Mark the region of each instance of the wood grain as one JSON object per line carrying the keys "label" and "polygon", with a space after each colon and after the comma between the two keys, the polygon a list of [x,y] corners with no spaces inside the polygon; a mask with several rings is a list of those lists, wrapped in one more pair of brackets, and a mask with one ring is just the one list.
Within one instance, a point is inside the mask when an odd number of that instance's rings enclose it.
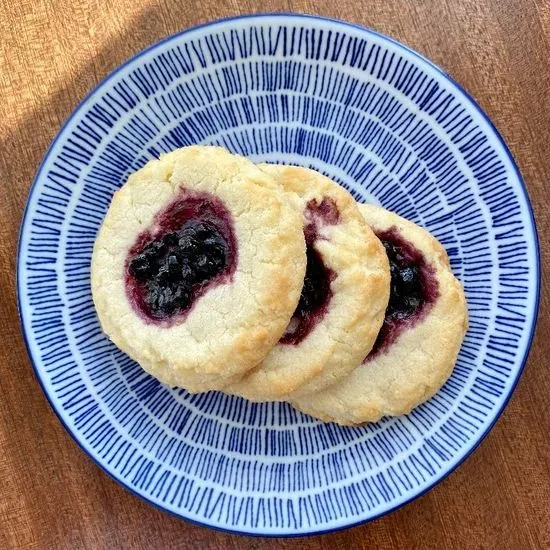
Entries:
{"label": "wood grain", "polygon": [[16,246],[21,215],[32,178],[48,144],[80,99],[114,67],[147,45],[182,28],[219,17],[257,11],[293,11],[322,14],[355,22],[388,34],[408,44],[441,65],[472,93],[502,132],[518,162],[527,183],[535,209],[541,240],[544,270],[550,262],[550,192],[550,3],[546,0],[448,0],[434,1],[274,0],[267,5],[259,0],[200,0],[0,0],[0,320],[0,548],[80,549],[147,548],[255,549],[416,548],[458,549],[467,548],[550,548],[550,445],[550,367],[548,281],[545,277],[538,332],[525,372],[504,415],[482,445],[457,471],[429,493],[404,508],[373,523],[339,533],[300,540],[273,540],[238,537],[198,527],[161,513],[125,491],[96,467],[68,436],[48,406],[29,365],[18,323],[14,283]]}

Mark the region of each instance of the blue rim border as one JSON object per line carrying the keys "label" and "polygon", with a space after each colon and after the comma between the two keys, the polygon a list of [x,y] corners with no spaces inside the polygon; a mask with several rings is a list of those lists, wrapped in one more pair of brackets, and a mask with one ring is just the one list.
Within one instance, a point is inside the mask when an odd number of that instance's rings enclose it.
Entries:
{"label": "blue rim border", "polygon": [[[255,537],[278,538],[290,538],[320,535],[336,532],[371,522],[399,509],[427,493],[457,469],[478,447],[495,425],[511,398],[525,367],[531,348],[537,324],[540,308],[541,267],[539,237],[533,209],[527,188],[513,156],[499,131],[474,98],[448,73],[421,54],[404,44],[380,32],[349,22],[333,18],[309,14],[280,12],[266,12],[254,14],[246,14],[218,19],[187,28],[160,40],[142,50],[128,59],[103,78],[76,106],[60,128],[44,155],[29,190],[20,226],[17,251],[16,280],[18,316],[27,352],[35,375],[50,406],[67,432],[87,456],[104,472],[112,479],[139,499],[172,516],[200,526],[231,534]],[[202,28],[244,19],[258,19],[267,18],[302,18],[308,20],[321,20],[356,29],[394,45],[431,66],[439,74],[451,82],[486,122],[497,138],[508,158],[524,195],[531,222],[536,254],[536,294],[534,315],[525,352],[519,369],[506,398],[490,423],[478,439],[457,463],[427,487],[415,495],[391,508],[372,517],[335,528],[299,533],[277,534],[249,532],[223,528],[194,520],[169,510],[141,495],[109,471],[86,451],[75,433],[71,431],[55,407],[46,391],[30,350],[23,320],[21,299],[20,258],[21,243],[28,212],[28,206],[36,187],[46,161],[65,128],[93,94],[125,67],[160,45]]]}

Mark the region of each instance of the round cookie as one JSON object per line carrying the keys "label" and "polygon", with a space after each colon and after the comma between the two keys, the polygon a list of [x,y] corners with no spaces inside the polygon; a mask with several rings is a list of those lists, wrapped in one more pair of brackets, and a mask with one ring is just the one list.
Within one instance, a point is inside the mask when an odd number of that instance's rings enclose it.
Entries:
{"label": "round cookie", "polygon": [[256,401],[277,400],[309,394],[322,389],[342,378],[358,365],[370,350],[374,343],[383,320],[389,294],[389,265],[384,249],[362,217],[352,196],[335,182],[313,170],[291,166],[261,165],[262,170],[274,177],[285,190],[298,196],[304,215],[304,230],[307,248],[307,269],[300,301],[284,336],[262,363],[239,381],[223,390]]}
{"label": "round cookie", "polygon": [[373,205],[359,205],[362,214],[386,248],[392,270],[391,293],[384,323],[373,349],[364,362],[340,382],[314,395],[292,400],[292,404],[301,411],[326,421],[334,421],[344,426],[376,421],[385,415],[395,416],[406,413],[435,394],[451,374],[467,327],[467,306],[462,286],[452,273],[447,255],[441,244],[427,231],[395,214]]}
{"label": "round cookie", "polygon": [[150,162],[129,177],[127,182],[114,196],[95,243],[91,268],[93,298],[102,327],[112,341],[155,377],[167,384],[183,387],[194,392],[220,388],[235,381],[261,361],[281,337],[298,302],[305,272],[306,258],[301,213],[268,175],[246,159],[216,147],[191,146],[174,151]]}

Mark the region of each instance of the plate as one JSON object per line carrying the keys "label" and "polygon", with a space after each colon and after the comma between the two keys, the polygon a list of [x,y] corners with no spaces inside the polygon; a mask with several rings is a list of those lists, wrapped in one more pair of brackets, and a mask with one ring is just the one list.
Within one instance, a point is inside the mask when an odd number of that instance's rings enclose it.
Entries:
{"label": "plate", "polygon": [[[227,19],[186,30],[148,48],[118,68],[84,99],[62,128],[47,153],[31,189],[21,231],[18,261],[18,289],[21,323],[36,374],[49,401],[66,429],[91,458],[120,484],[159,508],[199,524],[240,533],[277,536],[314,534],[351,526],[383,515],[427,491],[463,461],[489,431],[511,395],[526,359],[535,326],[539,293],[539,253],[533,215],[523,181],[502,138],[478,106],[450,77],[417,53],[384,36],[344,22],[299,15],[268,14]],[[466,288],[471,323],[452,377],[435,397],[405,417],[384,419],[375,424],[350,429],[321,423],[281,403],[254,404],[215,392],[197,395],[162,385],[112,345],[101,332],[91,298],[89,272],[93,243],[112,196],[130,174],[163,152],[194,143],[222,145],[255,161],[284,162],[311,167],[338,181],[359,200],[378,203],[428,228],[448,249],[454,271]]]}

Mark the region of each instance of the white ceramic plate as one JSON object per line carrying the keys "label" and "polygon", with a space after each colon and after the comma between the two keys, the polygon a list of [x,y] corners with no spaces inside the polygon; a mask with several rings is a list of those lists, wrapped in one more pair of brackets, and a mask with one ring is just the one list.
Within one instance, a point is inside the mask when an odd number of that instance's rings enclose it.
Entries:
{"label": "white ceramic plate", "polygon": [[[274,14],[227,19],[188,30],[150,47],[114,71],[76,109],[51,145],[33,184],[22,227],[18,263],[18,288],[22,327],[38,379],[61,421],[79,444],[107,473],[142,498],[182,518],[220,529],[260,535],[302,535],[343,528],[380,516],[425,492],[455,468],[485,436],[508,401],[526,359],[536,319],[539,289],[539,258],[535,226],[526,191],[512,157],[494,127],[473,100],[443,72],[415,52],[379,34],[346,23],[314,17]],[[93,242],[111,197],[131,173],[161,152],[194,143],[223,145],[256,161],[288,162],[315,168],[341,183],[359,200],[377,202],[428,228],[447,247],[454,271],[465,285],[470,311],[470,327],[452,377],[434,398],[408,415],[357,428],[323,424],[280,403],[258,404],[213,392],[196,396],[161,385],[110,343],[100,330],[90,294],[89,269]]]}

